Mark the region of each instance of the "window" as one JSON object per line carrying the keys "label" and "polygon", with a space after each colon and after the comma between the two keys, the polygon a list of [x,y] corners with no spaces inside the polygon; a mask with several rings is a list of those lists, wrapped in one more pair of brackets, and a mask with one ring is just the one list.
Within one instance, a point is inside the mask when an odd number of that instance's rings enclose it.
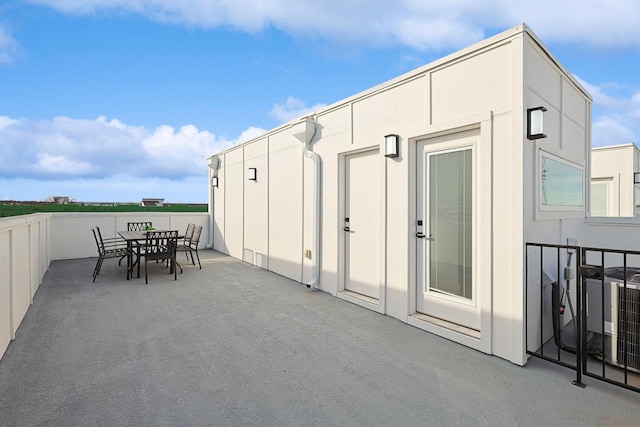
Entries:
{"label": "window", "polygon": [[583,208],[584,204],[584,174],[583,167],[542,151],[540,151],[540,203],[543,210],[553,210],[552,208],[572,209]]}
{"label": "window", "polygon": [[608,183],[597,182],[591,184],[591,217],[604,217],[608,215]]}

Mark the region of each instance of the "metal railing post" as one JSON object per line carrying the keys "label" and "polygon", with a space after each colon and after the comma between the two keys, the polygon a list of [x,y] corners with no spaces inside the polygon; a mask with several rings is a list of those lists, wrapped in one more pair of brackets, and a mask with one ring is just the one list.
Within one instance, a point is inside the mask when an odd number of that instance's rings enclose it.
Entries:
{"label": "metal railing post", "polygon": [[[586,386],[582,381],[582,375],[583,371],[586,367],[586,328],[582,327],[586,324],[584,304],[584,300],[586,285],[586,279],[578,273],[576,276],[576,283],[580,285],[576,287],[577,301],[577,308],[578,314],[577,319],[576,354],[576,380],[571,383],[584,389]],[[584,248],[576,249],[576,266],[580,266],[584,255]]]}

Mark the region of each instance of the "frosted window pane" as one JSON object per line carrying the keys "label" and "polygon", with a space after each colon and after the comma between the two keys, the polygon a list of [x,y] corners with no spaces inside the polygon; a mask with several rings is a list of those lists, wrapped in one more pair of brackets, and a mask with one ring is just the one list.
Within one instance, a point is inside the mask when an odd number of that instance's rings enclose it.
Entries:
{"label": "frosted window pane", "polygon": [[541,155],[541,204],[547,206],[560,206],[583,207],[583,170],[579,167],[564,162],[558,161],[544,155]]}
{"label": "frosted window pane", "polygon": [[472,299],[472,150],[464,150],[432,155],[429,161],[429,227],[431,235],[429,258],[429,290]]}

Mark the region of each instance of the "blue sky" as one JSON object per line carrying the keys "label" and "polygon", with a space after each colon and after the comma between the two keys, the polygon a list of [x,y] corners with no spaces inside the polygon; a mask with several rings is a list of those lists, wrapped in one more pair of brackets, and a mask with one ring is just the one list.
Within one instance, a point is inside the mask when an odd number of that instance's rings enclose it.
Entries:
{"label": "blue sky", "polygon": [[271,128],[376,85],[525,21],[560,61],[594,96],[592,133],[594,145],[609,145],[640,141],[640,1],[634,0],[461,0],[453,1],[323,0],[184,0],[0,0],[0,199],[41,200],[60,194],[82,201],[138,201],[143,197],[162,197],[171,202],[207,202],[207,157]]}

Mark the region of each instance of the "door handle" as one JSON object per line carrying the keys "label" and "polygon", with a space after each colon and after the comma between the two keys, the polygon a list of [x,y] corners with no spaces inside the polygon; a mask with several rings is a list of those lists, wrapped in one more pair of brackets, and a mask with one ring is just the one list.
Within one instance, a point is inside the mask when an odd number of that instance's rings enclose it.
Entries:
{"label": "door handle", "polygon": [[420,232],[418,232],[414,235],[418,238],[423,238],[430,241],[434,241],[435,239],[430,236],[427,237],[426,235]]}
{"label": "door handle", "polygon": [[346,232],[347,232],[351,233],[352,231],[351,232],[350,227],[345,227],[342,229]]}

